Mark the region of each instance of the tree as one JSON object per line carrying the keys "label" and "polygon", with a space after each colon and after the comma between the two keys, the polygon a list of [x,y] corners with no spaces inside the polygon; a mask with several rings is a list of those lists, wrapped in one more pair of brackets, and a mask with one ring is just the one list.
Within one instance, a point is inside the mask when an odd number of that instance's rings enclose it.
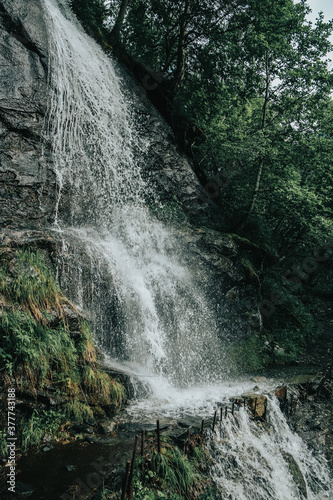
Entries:
{"label": "tree", "polygon": [[70,0],[70,5],[73,11],[78,18],[82,23],[85,28],[89,34],[95,38],[100,38],[100,34],[104,29],[104,24],[107,18],[107,9],[104,0]]}
{"label": "tree", "polygon": [[128,5],[128,0],[122,0],[120,5],[118,14],[113,27],[110,34],[111,38],[111,39],[115,41],[115,43],[119,43],[120,41],[120,31],[123,25]]}

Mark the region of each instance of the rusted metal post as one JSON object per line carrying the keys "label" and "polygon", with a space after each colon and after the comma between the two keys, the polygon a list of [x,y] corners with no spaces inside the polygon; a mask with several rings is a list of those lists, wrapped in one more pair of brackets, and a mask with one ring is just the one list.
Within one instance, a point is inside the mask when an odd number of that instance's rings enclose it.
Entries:
{"label": "rusted metal post", "polygon": [[128,500],[132,500],[133,498],[133,486],[131,485],[130,484],[129,489]]}
{"label": "rusted metal post", "polygon": [[223,416],[223,408],[221,405],[220,412],[220,421],[222,424]]}
{"label": "rusted metal post", "polygon": [[305,400],[307,401],[308,400],[309,388],[310,381],[308,378],[306,385],[306,396]]}
{"label": "rusted metal post", "polygon": [[214,416],[212,430],[214,433],[215,428],[217,413],[217,411],[215,411]]}
{"label": "rusted metal post", "polygon": [[160,434],[160,422],[161,421],[157,420],[157,441],[158,449],[158,453],[161,453],[161,449]]}
{"label": "rusted metal post", "polygon": [[201,435],[203,435],[204,427],[204,419],[202,419],[201,428]]}
{"label": "rusted metal post", "polygon": [[267,411],[267,406],[268,402],[267,397],[264,402],[264,410],[263,417],[266,421]]}
{"label": "rusted metal post", "polygon": [[131,491],[131,485],[133,477],[134,471],[135,462],[137,449],[139,439],[139,435],[136,435],[135,438],[135,442],[133,451],[131,464],[129,477],[128,484],[128,490],[129,498],[131,498],[131,494],[130,489]]}
{"label": "rusted metal post", "polygon": [[144,450],[145,438],[145,431],[146,430],[142,429],[141,440],[141,455],[143,458],[144,454]]}
{"label": "rusted metal post", "polygon": [[123,486],[121,500],[125,500],[126,496],[128,481],[128,479],[130,471],[131,461],[128,460],[126,464],[126,470],[123,482]]}

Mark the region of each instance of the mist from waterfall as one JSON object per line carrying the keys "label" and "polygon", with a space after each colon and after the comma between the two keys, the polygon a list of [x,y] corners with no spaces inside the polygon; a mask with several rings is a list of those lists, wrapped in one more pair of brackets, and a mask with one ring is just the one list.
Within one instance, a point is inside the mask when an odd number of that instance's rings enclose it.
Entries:
{"label": "mist from waterfall", "polygon": [[[214,378],[217,370],[226,372],[223,356],[223,346],[218,334],[214,312],[198,281],[186,264],[186,252],[176,237],[149,213],[144,196],[147,185],[142,179],[140,164],[149,144],[149,138],[143,137],[131,112],[130,95],[125,98],[121,90],[121,80],[112,61],[91,38],[86,35],[63,2],[45,0],[50,30],[50,81],[51,91],[49,115],[45,139],[51,143],[58,184],[58,197],[54,225],[61,231],[65,244],[71,241],[84,247],[84,253],[90,257],[96,280],[100,271],[104,282],[109,275],[109,288],[115,298],[114,310],[110,311],[109,304],[99,304],[99,316],[112,315],[114,319],[106,328],[107,316],[102,323],[94,311],[93,302],[79,304],[91,311],[97,333],[97,340],[110,357],[135,367],[136,371],[163,376],[173,385],[185,386]],[[84,300],[83,285],[77,272],[76,301]]]}

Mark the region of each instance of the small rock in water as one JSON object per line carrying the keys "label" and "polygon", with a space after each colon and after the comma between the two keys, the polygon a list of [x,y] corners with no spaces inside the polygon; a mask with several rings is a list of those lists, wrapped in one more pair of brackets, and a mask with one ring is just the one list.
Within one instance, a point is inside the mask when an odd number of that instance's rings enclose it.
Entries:
{"label": "small rock in water", "polygon": [[89,443],[98,443],[98,439],[94,436],[88,435],[85,437],[85,440]]}
{"label": "small rock in water", "polygon": [[266,407],[267,397],[259,394],[254,393],[250,392],[252,393],[246,393],[242,394],[242,399],[246,399],[246,403],[248,407],[250,407],[253,412],[255,411],[255,414],[260,417],[263,417],[265,413]]}
{"label": "small rock in water", "polygon": [[100,423],[98,427],[98,431],[102,434],[107,434],[113,432],[116,426],[116,422],[112,421],[105,421],[101,423]]}
{"label": "small rock in water", "polygon": [[285,401],[287,397],[287,388],[288,387],[284,386],[280,388],[275,392],[275,396],[281,401]]}
{"label": "small rock in water", "polygon": [[250,380],[254,382],[259,383],[267,382],[267,378],[262,376],[257,376],[259,377],[251,377]]}
{"label": "small rock in water", "polygon": [[307,493],[307,488],[305,480],[303,475],[299,467],[299,466],[294,458],[290,453],[286,452],[282,452],[283,456],[285,460],[288,464],[289,470],[296,485],[299,491],[302,496],[302,498],[308,498]]}
{"label": "small rock in water", "polygon": [[70,472],[74,471],[76,467],[73,465],[67,465],[63,468],[67,471]]}
{"label": "small rock in water", "polygon": [[43,452],[45,452],[49,451],[54,447],[50,446],[46,446],[44,447],[43,448]]}

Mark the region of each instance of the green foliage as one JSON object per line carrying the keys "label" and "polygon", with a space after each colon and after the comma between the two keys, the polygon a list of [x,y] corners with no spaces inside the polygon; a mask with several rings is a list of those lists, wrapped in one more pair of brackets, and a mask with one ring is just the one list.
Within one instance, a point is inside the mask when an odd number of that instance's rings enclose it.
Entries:
{"label": "green foliage", "polygon": [[26,451],[33,446],[39,446],[43,441],[46,435],[52,437],[57,434],[61,426],[63,426],[66,422],[66,414],[62,411],[55,411],[51,409],[47,411],[43,410],[39,411],[35,410],[29,419],[23,419],[21,423],[21,442],[22,450]]}
{"label": "green foliage", "polygon": [[0,430],[0,457],[4,458],[5,459],[8,455],[8,450],[7,443],[8,445],[7,438],[7,431],[5,430]]}
{"label": "green foliage", "polygon": [[103,27],[107,17],[107,9],[104,0],[70,0],[70,5],[76,15],[88,33],[95,38],[100,39],[103,31],[104,31]]}
{"label": "green foliage", "polygon": [[11,310],[2,312],[0,325],[1,345],[2,354],[0,360],[0,366],[5,367],[11,375],[15,372],[24,370],[29,377],[34,388],[37,382],[40,386],[44,384],[46,380],[52,378],[52,371],[60,372],[64,375],[68,375],[74,368],[77,360],[74,343],[71,339],[66,328],[63,326],[53,329],[37,321],[30,312],[13,309]]}
{"label": "green foliage", "polygon": [[19,305],[25,309],[29,309],[36,319],[45,324],[47,319],[41,312],[53,307],[57,312],[61,312],[60,301],[64,299],[61,294],[58,286],[52,274],[46,265],[42,255],[29,249],[18,252],[13,273],[9,273],[7,268],[0,268],[0,293],[7,299],[13,303]]}
{"label": "green foliage", "polygon": [[[22,447],[25,451],[30,446],[39,445],[48,433],[53,439],[58,433],[67,418],[81,423],[94,418],[93,408],[98,404],[120,406],[124,396],[123,386],[98,369],[96,361],[96,350],[88,323],[82,320],[80,326],[80,335],[74,340],[71,336],[66,314],[73,307],[61,293],[52,273],[47,266],[41,253],[30,250],[19,250],[9,261],[4,260],[0,272],[0,301],[1,305],[0,326],[0,371],[2,381],[6,384],[10,383],[35,393],[39,391],[47,392],[52,386],[52,398],[63,400],[63,408],[62,412],[35,410],[30,420],[24,419],[21,425]],[[3,449],[3,438],[0,445]],[[97,411],[102,411],[99,405]]]}
{"label": "green foliage", "polygon": [[206,492],[209,495],[209,481],[204,472],[206,468],[208,459],[207,451],[200,445],[195,444],[193,440],[191,448],[191,458],[182,452],[178,447],[172,446],[165,441],[160,453],[156,452],[155,447],[151,444],[144,457],[140,457],[137,462],[133,481],[134,489],[134,497],[140,500],[148,500],[158,498],[172,500],[188,499],[197,498],[200,493],[204,496],[199,498],[211,498],[205,496]]}
{"label": "green foliage", "polygon": [[64,410],[67,416],[72,419],[79,424],[85,421],[90,421],[93,419],[94,415],[92,408],[86,403],[81,402],[77,397],[73,397],[67,401],[64,406]]}

